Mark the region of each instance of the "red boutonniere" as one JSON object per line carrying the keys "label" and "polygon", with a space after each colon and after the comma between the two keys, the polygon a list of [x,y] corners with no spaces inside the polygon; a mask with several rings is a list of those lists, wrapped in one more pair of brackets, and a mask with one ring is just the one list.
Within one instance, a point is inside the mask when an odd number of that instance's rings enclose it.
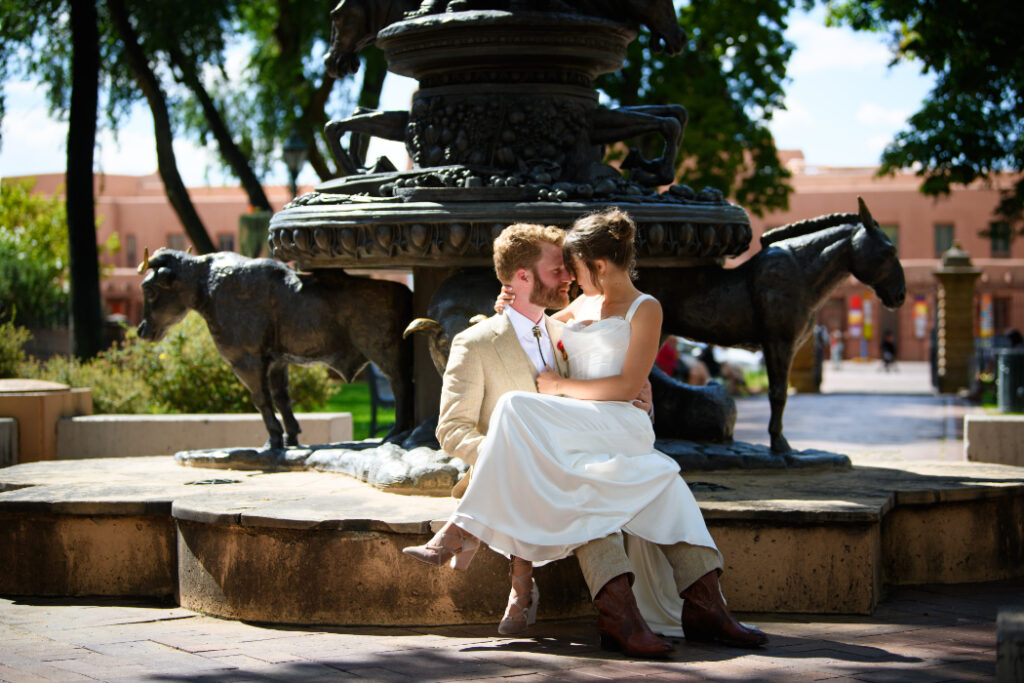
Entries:
{"label": "red boutonniere", "polygon": [[563,343],[560,339],[555,347],[560,351],[564,361],[568,361],[568,356],[563,344]]}

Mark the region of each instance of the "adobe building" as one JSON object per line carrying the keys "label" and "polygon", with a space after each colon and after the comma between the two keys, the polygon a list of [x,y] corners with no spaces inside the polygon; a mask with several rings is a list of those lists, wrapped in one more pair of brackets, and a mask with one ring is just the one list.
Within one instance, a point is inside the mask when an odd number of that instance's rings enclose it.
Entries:
{"label": "adobe building", "polygon": [[[750,250],[729,266],[751,257],[759,248],[759,236],[769,228],[830,213],[857,211],[856,196],[863,196],[873,215],[897,246],[907,279],[907,303],[896,312],[886,311],[868,287],[851,278],[824,306],[818,320],[829,329],[843,332],[845,357],[879,358],[879,341],[885,329],[894,332],[900,360],[928,360],[935,313],[937,282],[933,273],[939,267],[941,254],[957,241],[982,272],[976,284],[974,337],[986,340],[1012,326],[1024,330],[1024,238],[1013,240],[1006,225],[994,224],[993,212],[999,200],[998,189],[978,183],[936,200],[919,194],[920,179],[911,173],[878,179],[875,167],[835,167],[809,166],[800,151],[781,151],[782,160],[793,173],[790,209],[759,217],[750,215],[754,236]],[[134,325],[141,318],[141,294],[136,267],[146,246],[151,252],[162,245],[183,250],[189,243],[166,197],[158,174],[146,176],[100,175],[96,181],[97,234],[101,244],[115,231],[122,242],[120,253],[102,258],[113,269],[102,278],[101,289],[107,312],[122,314]],[[188,191],[215,245],[224,250],[238,250],[240,217],[249,212],[247,197],[239,187],[194,187]],[[35,191],[51,195],[62,191],[64,174],[36,175]],[[264,189],[276,210],[290,199],[287,187],[269,186]],[[384,276],[408,282],[399,272]]]}
{"label": "adobe building", "polygon": [[[896,312],[886,311],[870,288],[851,277],[824,306],[818,319],[829,331],[840,330],[844,338],[844,358],[880,358],[879,343],[885,330],[893,331],[900,360],[929,361],[938,283],[933,273],[940,267],[941,255],[956,241],[969,255],[974,266],[982,271],[976,283],[974,313],[974,337],[986,341],[1010,328],[1024,329],[1024,238],[1013,239],[1006,224],[996,223],[993,214],[999,200],[998,187],[986,187],[982,182],[954,190],[948,197],[928,198],[919,192],[920,178],[908,172],[889,177],[875,177],[876,167],[827,167],[807,165],[800,151],[781,151],[782,160],[793,174],[789,209],[759,217],[750,215],[754,236],[750,251],[739,260],[748,258],[759,249],[758,237],[772,227],[831,213],[857,212],[856,196],[863,196],[874,217],[896,246],[906,275],[907,296],[905,305]],[[1010,187],[1010,181],[1003,178],[1003,187]]]}

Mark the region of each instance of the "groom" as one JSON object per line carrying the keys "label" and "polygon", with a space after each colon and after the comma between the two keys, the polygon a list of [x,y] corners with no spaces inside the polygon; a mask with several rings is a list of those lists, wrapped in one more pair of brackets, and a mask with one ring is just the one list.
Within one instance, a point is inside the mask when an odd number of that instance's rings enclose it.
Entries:
{"label": "groom", "polygon": [[[454,337],[444,377],[437,436],[444,451],[473,465],[489,425],[489,417],[501,395],[513,390],[536,391],[535,378],[547,364],[566,376],[568,368],[557,346],[562,325],[546,317],[545,309],[562,309],[569,303],[568,292],[573,276],[564,266],[561,247],[565,232],[557,228],[517,223],[506,228],[493,243],[494,261],[498,279],[513,290],[515,301],[503,312],[473,326]],[[620,532],[581,546],[575,552],[599,614],[598,627],[603,647],[618,649],[637,657],[661,657],[673,650],[671,645],[654,634],[642,618],[631,589],[631,569]],[[681,621],[687,640],[716,642],[739,647],[754,647],[768,641],[761,631],[741,625],[728,613],[717,580],[722,567],[720,554],[713,549],[681,543],[661,547],[672,568],[678,591],[684,599]],[[465,478],[455,493],[466,485]]]}

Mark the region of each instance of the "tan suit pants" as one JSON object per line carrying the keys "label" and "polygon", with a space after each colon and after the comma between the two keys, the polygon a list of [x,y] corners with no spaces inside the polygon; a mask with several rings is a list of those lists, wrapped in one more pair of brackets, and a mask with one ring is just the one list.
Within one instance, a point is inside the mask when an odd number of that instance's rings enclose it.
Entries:
{"label": "tan suit pants", "polygon": [[[597,594],[609,581],[622,574],[631,574],[632,569],[625,551],[622,533],[617,532],[603,538],[592,541],[576,549],[575,553],[592,597],[596,598]],[[721,556],[718,552],[710,548],[683,543],[659,546],[672,568],[677,590],[680,594],[688,588],[698,579],[713,570],[722,570]]]}

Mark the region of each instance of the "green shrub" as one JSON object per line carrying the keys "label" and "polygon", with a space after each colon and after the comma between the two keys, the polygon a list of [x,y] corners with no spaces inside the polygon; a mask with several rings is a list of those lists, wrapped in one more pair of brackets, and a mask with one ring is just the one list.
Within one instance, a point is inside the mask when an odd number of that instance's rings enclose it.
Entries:
{"label": "green shrub", "polygon": [[[49,197],[33,193],[34,180],[8,181],[0,182],[0,298],[0,314],[28,327],[47,328],[66,326],[68,322],[69,302],[69,240],[65,201],[59,196]],[[98,247],[100,255],[116,253],[120,250],[120,239],[116,232]],[[101,273],[112,271],[112,267],[101,267]]]}
{"label": "green shrub", "polygon": [[104,353],[85,362],[73,357],[55,356],[42,363],[33,361],[23,364],[23,376],[58,382],[74,387],[88,387],[92,390],[93,412],[99,414],[132,414],[161,412],[153,400],[151,388],[143,379],[119,363],[108,353]]}
{"label": "green shrub", "polygon": [[769,385],[767,371],[762,368],[757,370],[745,370],[743,374],[749,393],[754,394],[762,394],[767,392]]}
{"label": "green shrub", "polygon": [[254,410],[248,391],[235,376],[230,367],[219,355],[207,330],[205,323],[198,314],[190,313],[181,323],[172,328],[160,342],[152,343],[138,339],[134,332],[130,332],[120,351],[124,364],[132,368],[151,388],[154,400],[161,412],[202,413],[226,413],[249,412]]}
{"label": "green shrub", "polygon": [[68,303],[68,233],[64,202],[58,197],[51,198],[32,194],[33,181],[0,182],[0,292],[4,293],[0,306],[17,309],[1,311],[26,326],[45,327],[64,325],[67,321]]}
{"label": "green shrub", "polygon": [[31,337],[31,333],[26,329],[16,325],[11,320],[0,324],[0,378],[18,377],[26,358],[22,347]]}
{"label": "green shrub", "polygon": [[[129,331],[125,342],[86,362],[57,356],[46,363],[25,363],[25,375],[81,387],[92,387],[95,413],[234,413],[255,411],[250,394],[219,354],[201,316],[193,312],[168,332],[164,339],[156,343],[139,339],[133,329]],[[324,404],[333,392],[326,369],[322,366],[305,367],[291,366],[289,372],[291,397],[297,410],[313,410]]]}
{"label": "green shrub", "polygon": [[[132,331],[121,351],[125,361],[150,385],[154,399],[163,412],[204,413],[227,413],[250,412],[255,410],[249,392],[234,374],[230,366],[221,358],[202,318],[192,311],[158,343],[142,342]],[[326,402],[331,394],[326,368],[321,366],[309,367],[291,366],[289,370],[290,392],[293,402],[299,409],[311,409]]]}

